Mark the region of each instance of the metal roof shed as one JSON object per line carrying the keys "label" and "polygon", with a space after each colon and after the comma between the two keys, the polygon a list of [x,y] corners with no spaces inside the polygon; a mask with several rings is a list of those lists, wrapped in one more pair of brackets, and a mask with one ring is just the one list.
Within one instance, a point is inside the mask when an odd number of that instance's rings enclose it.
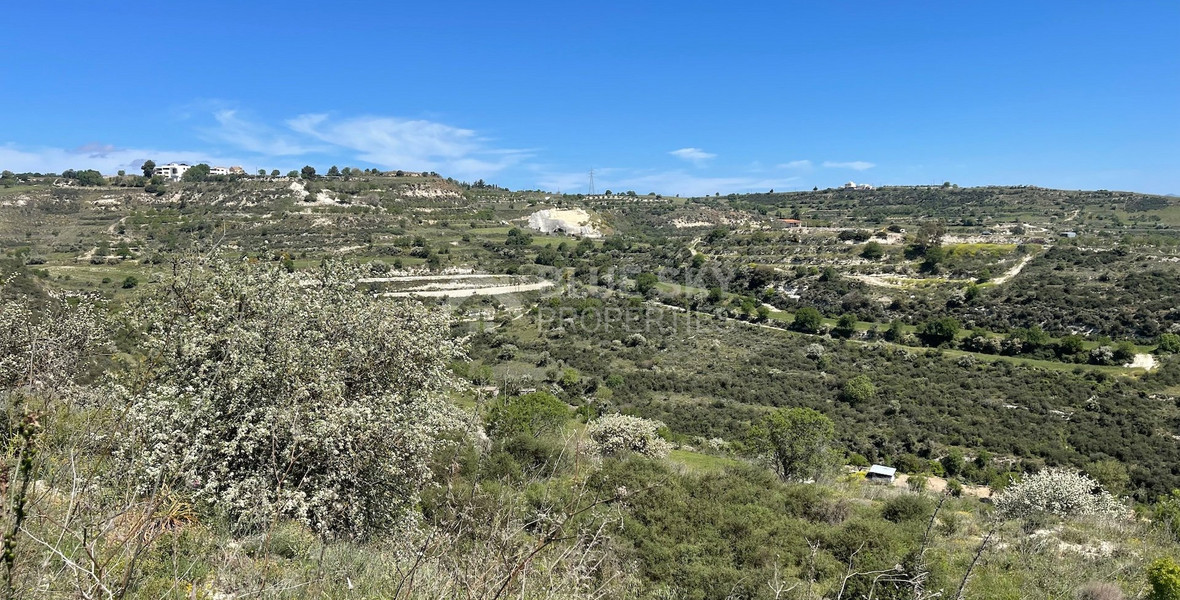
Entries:
{"label": "metal roof shed", "polygon": [[891,482],[895,479],[896,468],[873,464],[866,474],[866,480]]}

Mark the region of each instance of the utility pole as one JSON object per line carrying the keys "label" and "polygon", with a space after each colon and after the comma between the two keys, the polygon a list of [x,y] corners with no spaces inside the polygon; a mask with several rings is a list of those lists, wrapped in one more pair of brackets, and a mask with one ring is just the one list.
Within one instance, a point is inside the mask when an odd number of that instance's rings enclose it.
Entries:
{"label": "utility pole", "polygon": [[595,195],[594,172],[592,168],[589,172],[589,184],[588,195]]}

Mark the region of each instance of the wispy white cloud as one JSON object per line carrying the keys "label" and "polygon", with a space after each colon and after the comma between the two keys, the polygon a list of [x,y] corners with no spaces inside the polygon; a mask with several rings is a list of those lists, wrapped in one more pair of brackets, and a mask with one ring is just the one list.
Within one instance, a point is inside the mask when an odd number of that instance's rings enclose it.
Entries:
{"label": "wispy white cloud", "polygon": [[[770,189],[785,190],[798,183],[799,177],[762,178],[758,177],[714,177],[694,175],[683,170],[661,171],[642,171],[615,168],[611,169],[595,169],[595,188],[600,194],[608,189],[613,192],[632,191],[642,194],[653,192],[666,195],[697,196],[746,192],[766,191]],[[585,192],[588,184],[588,173],[559,172],[539,174],[536,181],[542,189],[559,190],[569,193]]]}
{"label": "wispy white cloud", "polygon": [[237,109],[220,103],[188,109],[179,119],[183,121],[197,118],[192,110],[204,110],[204,123],[191,125],[199,138],[210,144],[209,150],[165,150],[149,148],[123,148],[95,141],[73,149],[0,145],[0,166],[15,171],[59,172],[66,169],[94,168],[108,174],[121,170],[133,171],[148,158],[160,163],[171,161],[268,167],[291,162],[296,156],[300,162],[329,157],[331,161],[344,162],[354,159],[389,168],[423,171],[434,171],[461,178],[486,178],[523,163],[532,151],[496,147],[475,131],[428,120],[412,120],[381,116],[339,118],[326,114],[304,114],[277,125],[251,118]]}
{"label": "wispy white cloud", "polygon": [[219,109],[212,114],[217,126],[201,129],[202,136],[211,141],[226,143],[246,151],[268,157],[298,156],[314,152],[320,148],[307,144],[269,126],[243,117],[234,109]]}
{"label": "wispy white cloud", "polygon": [[805,170],[813,168],[813,163],[809,160],[804,159],[802,160],[796,160],[778,164],[776,168],[784,169]]}
{"label": "wispy white cloud", "polygon": [[715,158],[717,154],[706,152],[699,148],[691,147],[687,147],[669,152],[669,154],[686,161],[691,162],[699,166],[710,159]]}
{"label": "wispy white cloud", "polygon": [[94,143],[72,149],[45,147],[28,148],[11,145],[0,145],[0,168],[17,172],[52,172],[59,173],[68,169],[94,169],[111,176],[120,170],[135,172],[145,160],[151,159],[160,165],[167,162],[207,163],[213,165],[253,165],[240,157],[186,150],[167,150],[144,148],[120,148],[110,145]]}
{"label": "wispy white cloud", "polygon": [[[479,131],[432,120],[379,115],[344,115],[333,113],[305,113],[286,120],[257,118],[235,104],[221,101],[204,101],[186,108],[176,119],[205,142],[194,149],[163,149],[144,146],[129,148],[96,141],[72,149],[6,145],[0,140],[0,167],[16,171],[59,172],[66,169],[94,168],[108,174],[121,170],[134,171],[146,158],[161,163],[175,161],[231,165],[292,168],[292,162],[319,164],[347,164],[353,160],[392,169],[438,172],[463,179],[483,178],[566,191],[585,191],[590,179],[586,171],[572,172],[568,165],[545,165],[534,162],[536,151],[502,147]],[[683,147],[668,153],[687,163],[683,168],[661,171],[641,167],[595,169],[595,189],[693,195],[785,189],[802,184],[795,175],[805,175],[817,167],[863,171],[876,166],[866,161],[816,163],[805,158],[776,164],[772,170],[755,161],[750,168],[725,176],[707,176],[702,169],[719,155],[697,147]]]}
{"label": "wispy white cloud", "polygon": [[825,161],[822,166],[826,168],[834,168],[851,169],[861,171],[870,169],[876,166],[874,163],[863,161],[851,161],[847,162]]}
{"label": "wispy white cloud", "polygon": [[105,158],[110,154],[118,151],[118,148],[110,144],[104,144],[97,142],[92,142],[74,149],[74,153],[85,154],[90,158]]}
{"label": "wispy white cloud", "polygon": [[530,155],[530,151],[493,148],[475,131],[426,120],[408,120],[391,117],[367,116],[336,120],[326,114],[304,114],[287,121],[288,127],[294,131],[321,141],[357,152],[359,159],[386,167],[420,171],[436,171],[463,177],[485,177],[517,164]]}

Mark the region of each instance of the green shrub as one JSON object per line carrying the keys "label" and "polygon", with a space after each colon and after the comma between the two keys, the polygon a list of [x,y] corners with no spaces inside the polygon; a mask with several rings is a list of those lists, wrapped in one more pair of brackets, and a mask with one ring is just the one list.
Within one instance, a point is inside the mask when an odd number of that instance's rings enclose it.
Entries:
{"label": "green shrub", "polygon": [[1153,521],[1158,524],[1167,529],[1170,534],[1178,540],[1180,540],[1180,490],[1173,490],[1171,494],[1160,499],[1153,507]]}
{"label": "green shrub", "polygon": [[573,455],[561,442],[550,439],[542,439],[523,434],[507,439],[501,447],[514,461],[519,467],[522,476],[529,477],[551,476],[566,471],[572,462]]}
{"label": "green shrub", "polygon": [[1114,360],[1119,363],[1126,363],[1131,361],[1134,357],[1137,350],[1134,344],[1129,341],[1122,341],[1117,344],[1114,353]]}
{"label": "green shrub", "polygon": [[929,471],[930,467],[929,463],[921,458],[913,454],[908,453],[899,455],[894,461],[894,465],[900,472],[912,475]]}
{"label": "green shrub", "polygon": [[893,497],[885,501],[881,514],[884,519],[897,523],[928,516],[930,508],[930,502],[921,496],[905,494]]}
{"label": "green shrub", "polygon": [[817,309],[810,307],[805,307],[798,310],[795,314],[792,322],[790,328],[797,331],[814,334],[819,332],[822,325],[822,316]]}
{"label": "green shrub", "polygon": [[[851,504],[842,498],[834,498],[829,490],[816,485],[803,484],[786,486],[782,494],[785,501],[785,514],[806,519],[811,522],[837,525],[846,520],[851,514]],[[773,490],[778,484],[773,475],[762,469],[750,470],[746,469],[742,471],[745,481]]]}
{"label": "green shrub", "polygon": [[956,319],[952,317],[947,317],[936,319],[926,322],[919,328],[918,335],[926,345],[935,347],[953,341],[961,328],[960,322]]}
{"label": "green shrub", "polygon": [[243,548],[250,556],[258,556],[269,555],[289,559],[309,556],[316,541],[314,534],[302,525],[288,521],[280,524],[271,531],[250,536],[243,540]]}
{"label": "green shrub", "polygon": [[859,404],[867,402],[873,399],[876,395],[876,387],[867,375],[857,375],[844,383],[841,394],[841,398],[851,404]]}
{"label": "green shrub", "polygon": [[854,315],[845,313],[838,320],[836,327],[832,329],[831,334],[833,337],[846,338],[851,338],[855,333],[856,319]]}
{"label": "green shrub", "polygon": [[953,497],[961,497],[963,492],[963,486],[958,480],[954,479],[948,479],[946,489]]}
{"label": "green shrub", "polygon": [[925,476],[917,475],[908,477],[907,482],[907,486],[910,491],[916,492],[920,492],[925,490],[927,486],[928,480]]}
{"label": "green shrub", "polygon": [[880,258],[884,255],[884,251],[880,243],[874,241],[870,241],[864,245],[861,252],[861,256],[867,260],[876,260]]}
{"label": "green shrub", "polygon": [[963,471],[965,463],[965,459],[960,451],[956,449],[952,449],[940,459],[940,463],[943,467],[946,476],[951,477],[960,475]]}
{"label": "green shrub", "polygon": [[1172,557],[1166,557],[1154,561],[1147,570],[1148,579],[1151,586],[1151,590],[1148,596],[1148,600],[1180,600],[1180,567]]}
{"label": "green shrub", "polygon": [[1180,334],[1168,333],[1164,333],[1159,336],[1158,344],[1155,352],[1158,354],[1165,354],[1180,353]]}
{"label": "green shrub", "polygon": [[520,465],[510,453],[504,450],[498,450],[488,454],[480,464],[480,473],[482,477],[493,479],[499,479],[511,481],[519,481],[523,479],[524,473]]}
{"label": "green shrub", "polygon": [[948,537],[954,535],[962,529],[965,520],[961,514],[953,511],[948,510],[940,512],[938,519],[938,532],[943,535]]}
{"label": "green shrub", "polygon": [[515,397],[498,397],[490,406],[487,419],[487,429],[490,436],[496,439],[505,439],[519,435],[538,437],[556,433],[569,417],[569,408],[555,396],[546,392],[539,391]]}

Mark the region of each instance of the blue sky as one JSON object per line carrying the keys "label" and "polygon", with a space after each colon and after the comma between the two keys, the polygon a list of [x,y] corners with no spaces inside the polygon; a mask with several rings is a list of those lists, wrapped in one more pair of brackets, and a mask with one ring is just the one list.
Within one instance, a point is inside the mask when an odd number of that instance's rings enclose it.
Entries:
{"label": "blue sky", "polygon": [[810,2],[414,2],[19,3],[9,7],[0,47],[0,169],[58,171],[68,168],[130,169],[146,158],[289,170],[308,164],[431,170],[471,182],[479,178],[516,188],[585,192],[592,167],[597,188],[685,195],[834,186],[849,180],[878,184],[1029,184],[1072,189],[1116,189],[1180,194],[1180,3],[1172,1],[818,1]]}

